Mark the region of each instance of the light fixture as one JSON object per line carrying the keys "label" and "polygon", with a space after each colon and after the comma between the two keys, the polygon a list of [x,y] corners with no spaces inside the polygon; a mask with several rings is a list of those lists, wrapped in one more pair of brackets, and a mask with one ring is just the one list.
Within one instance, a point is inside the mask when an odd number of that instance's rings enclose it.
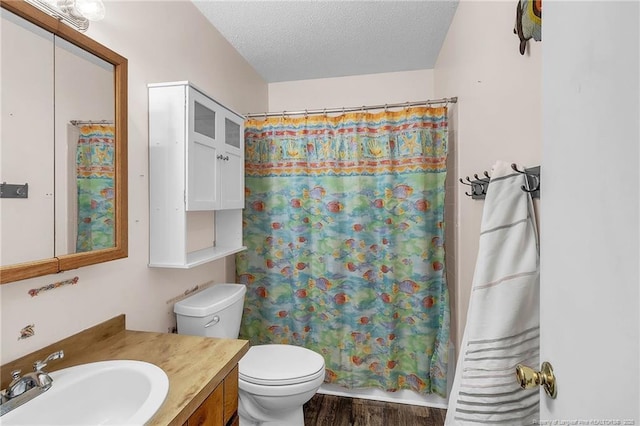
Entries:
{"label": "light fixture", "polygon": [[105,7],[102,0],[24,0],[37,8],[82,32],[86,31],[89,26],[89,21],[97,21],[103,19],[105,15]]}

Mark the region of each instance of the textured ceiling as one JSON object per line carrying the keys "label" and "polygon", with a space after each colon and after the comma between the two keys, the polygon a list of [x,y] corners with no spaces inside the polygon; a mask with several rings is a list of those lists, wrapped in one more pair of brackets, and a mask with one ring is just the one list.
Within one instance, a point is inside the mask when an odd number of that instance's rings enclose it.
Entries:
{"label": "textured ceiling", "polygon": [[326,1],[308,0],[286,1],[246,1],[192,0],[200,10],[267,82],[287,81],[433,68],[459,0],[394,0]]}

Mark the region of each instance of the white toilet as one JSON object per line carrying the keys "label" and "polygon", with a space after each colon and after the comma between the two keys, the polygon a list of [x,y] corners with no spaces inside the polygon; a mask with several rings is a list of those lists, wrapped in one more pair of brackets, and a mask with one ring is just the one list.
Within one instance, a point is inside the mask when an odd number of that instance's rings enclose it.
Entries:
{"label": "white toilet", "polygon": [[[317,392],[325,378],[325,366],[323,357],[315,352],[305,348],[290,345],[276,344],[252,346],[239,362],[239,408],[240,426],[260,425],[269,426],[304,426],[303,405]],[[238,338],[246,289],[243,284],[218,284],[199,292],[175,304],[174,311],[177,316],[177,333],[210,337]]]}

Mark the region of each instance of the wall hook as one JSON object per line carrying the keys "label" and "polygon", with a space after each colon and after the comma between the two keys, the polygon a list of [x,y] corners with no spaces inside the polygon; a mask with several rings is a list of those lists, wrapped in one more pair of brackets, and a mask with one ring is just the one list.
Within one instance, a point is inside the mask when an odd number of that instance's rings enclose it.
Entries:
{"label": "wall hook", "polygon": [[488,177],[484,178],[479,177],[478,174],[474,174],[474,178],[478,181],[485,183],[489,183],[489,179]]}
{"label": "wall hook", "polygon": [[[467,182],[466,182],[461,178],[458,180],[463,184],[471,187],[472,190],[471,193],[465,192],[465,195],[469,196],[475,199],[479,199],[484,198],[486,191],[486,186],[488,186],[488,181],[482,180],[477,179],[472,181],[467,175],[465,178]],[[477,174],[475,177],[477,178]]]}
{"label": "wall hook", "polygon": [[529,189],[522,184],[521,188],[524,192],[531,193],[537,193],[540,189],[540,167],[530,169],[526,169],[523,171],[519,170],[516,164],[512,162],[511,168],[518,173],[523,174],[527,177],[527,181],[531,189]]}
{"label": "wall hook", "polygon": [[[473,190],[473,184],[469,183],[467,183],[461,178],[459,178],[460,183],[465,184],[463,185],[471,186],[472,188],[472,193],[469,193],[465,191],[465,195],[470,196],[472,196],[474,191]],[[468,180],[468,177],[467,178]]]}

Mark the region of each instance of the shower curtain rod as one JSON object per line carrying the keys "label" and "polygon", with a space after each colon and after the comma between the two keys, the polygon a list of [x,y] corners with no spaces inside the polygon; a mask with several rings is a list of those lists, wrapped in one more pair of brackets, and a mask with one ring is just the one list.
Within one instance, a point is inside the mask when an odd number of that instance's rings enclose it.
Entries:
{"label": "shower curtain rod", "polygon": [[70,120],[70,123],[74,126],[82,125],[103,124],[113,124],[113,120]]}
{"label": "shower curtain rod", "polygon": [[379,109],[396,108],[404,107],[406,108],[414,106],[455,103],[457,103],[457,97],[453,97],[449,98],[446,98],[431,100],[400,103],[385,104],[354,107],[349,107],[317,109],[297,111],[267,112],[261,113],[250,113],[245,115],[246,118],[265,117],[263,118],[278,116],[303,115],[323,114],[332,113],[342,113],[360,111]]}

